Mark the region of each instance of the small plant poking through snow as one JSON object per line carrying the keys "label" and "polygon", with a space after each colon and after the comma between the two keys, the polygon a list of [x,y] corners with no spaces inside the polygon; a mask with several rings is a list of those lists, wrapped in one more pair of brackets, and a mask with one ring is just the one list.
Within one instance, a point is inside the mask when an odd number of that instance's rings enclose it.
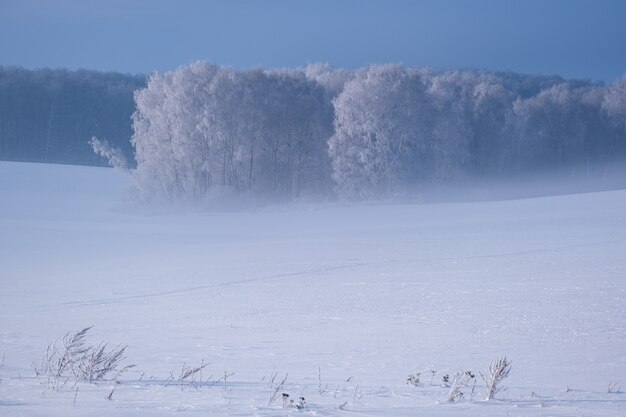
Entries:
{"label": "small plant poking through snow", "polygon": [[610,381],[608,387],[607,392],[610,393],[620,393],[621,391],[621,386],[619,386],[617,382]]}
{"label": "small plant poking through snow", "polygon": [[300,410],[304,409],[306,405],[306,401],[304,397],[300,396],[298,401],[295,405],[296,408]]}
{"label": "small plant poking through snow", "polygon": [[450,379],[449,374],[446,374],[442,376],[442,385],[445,387],[449,387],[450,385]]}
{"label": "small plant poking through snow", "polygon": [[304,409],[306,405],[306,401],[304,397],[300,396],[297,402],[292,399],[289,398],[289,394],[285,393],[282,393],[283,402],[282,405],[283,408],[295,408],[299,410],[300,410]]}
{"label": "small plant poking through snow", "polygon": [[447,402],[453,402],[458,401],[464,398],[464,394],[461,390],[462,387],[467,387],[473,380],[472,391],[471,389],[470,400],[473,396],[475,385],[475,376],[472,372],[468,370],[468,371],[457,372],[453,378],[448,395]]}
{"label": "small plant poking through snow", "polygon": [[324,385],[324,387],[322,383],[321,371],[321,367],[318,367],[318,388],[319,394],[320,396],[324,394],[328,388],[328,385]]}
{"label": "small plant poking through snow", "polygon": [[432,385],[432,382],[437,372],[436,370],[431,370],[430,373],[431,374],[430,378],[429,383],[428,385]]}
{"label": "small plant poking through snow", "polygon": [[171,384],[180,385],[181,392],[185,387],[189,387],[197,389],[204,383],[203,379],[202,370],[209,364],[204,362],[204,359],[202,359],[200,365],[196,367],[192,366],[187,366],[184,362],[180,371],[176,377],[174,371],[170,372],[170,375],[166,383],[166,387]]}
{"label": "small plant poking through snow", "polygon": [[[120,383],[119,381],[114,381],[112,390],[111,390],[109,394],[105,396],[105,399],[111,401],[113,398],[113,396],[117,387]],[[77,391],[78,393],[78,389],[77,387]]]}
{"label": "small plant poking through snow", "polygon": [[505,356],[495,361],[491,362],[488,373],[485,377],[481,372],[481,376],[485,383],[487,391],[485,399],[490,400],[494,398],[496,394],[506,389],[501,384],[504,379],[509,375],[511,368],[511,362]]}
{"label": "small plant poking through snow", "polygon": [[460,391],[461,384],[460,383],[459,375],[458,374],[454,376],[448,395],[447,401],[450,402],[454,402],[460,400],[464,397],[464,395],[462,391]]}
{"label": "small plant poking through snow", "polygon": [[420,377],[421,373],[414,373],[416,374],[412,374],[407,377],[407,384],[411,385],[416,386],[416,387],[421,385],[420,382]]}
{"label": "small plant poking through snow", "polygon": [[[268,402],[268,406],[272,404],[278,398],[279,394],[282,390],[286,382],[288,377],[288,373],[286,373],[284,378],[273,388],[273,390],[272,394],[271,394]],[[273,382],[276,375],[274,375],[271,380],[271,384],[273,385]],[[283,392],[283,399],[285,399],[285,395]]]}

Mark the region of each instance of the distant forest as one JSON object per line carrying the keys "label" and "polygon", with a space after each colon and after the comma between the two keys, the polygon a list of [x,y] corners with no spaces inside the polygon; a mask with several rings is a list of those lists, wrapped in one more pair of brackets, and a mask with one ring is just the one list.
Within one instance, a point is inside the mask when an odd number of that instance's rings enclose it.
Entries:
{"label": "distant forest", "polygon": [[130,141],[132,134],[131,116],[135,109],[133,92],[146,86],[146,76],[84,70],[77,71],[45,69],[30,70],[13,67],[0,67],[0,160],[97,165],[104,165],[102,159],[94,154],[88,142],[92,136],[99,136],[119,148],[132,160],[133,151]]}
{"label": "distant forest", "polygon": [[558,76],[538,76],[513,73],[463,70],[438,72],[395,65],[374,65],[356,71],[315,64],[299,69],[237,70],[199,61],[172,71],[143,77],[90,71],[32,70],[0,67],[0,159],[83,164],[103,164],[93,150],[114,165],[130,170],[139,197],[183,201],[203,200],[222,193],[296,200],[305,197],[335,196],[360,199],[412,195],[424,184],[453,183],[463,179],[513,177],[553,169],[568,170],[574,174],[626,157],[626,76],[609,85],[582,80],[566,80]]}

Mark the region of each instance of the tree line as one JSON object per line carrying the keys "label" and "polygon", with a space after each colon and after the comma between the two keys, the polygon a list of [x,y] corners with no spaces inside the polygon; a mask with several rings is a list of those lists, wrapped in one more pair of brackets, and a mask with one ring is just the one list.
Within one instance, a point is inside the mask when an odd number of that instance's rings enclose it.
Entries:
{"label": "tree line", "polygon": [[313,64],[301,69],[237,70],[201,61],[167,72],[142,76],[100,72],[0,67],[0,159],[66,163],[103,164],[87,143],[90,137],[95,151],[131,172],[137,193],[145,199],[201,200],[225,193],[288,200],[335,196],[358,199],[410,195],[424,184],[451,183],[470,178],[504,178],[566,167],[572,172],[582,172],[591,165],[605,164],[626,157],[626,76],[609,85],[583,80],[566,80],[560,77],[470,70],[440,72],[394,65],[374,65],[357,70],[337,69],[324,64]]}
{"label": "tree line", "polygon": [[133,174],[138,189],[146,198],[200,199],[222,191],[291,200],[303,197],[336,195],[357,199],[409,195],[426,183],[448,183],[468,178],[507,177],[562,167],[580,171],[592,164],[605,163],[626,155],[626,77],[610,85],[577,80],[499,72],[473,71],[434,72],[395,65],[374,65],[354,72],[319,64],[297,69],[239,71],[199,61],[171,72],[150,75],[146,88],[135,93],[136,111],[133,116],[133,143],[137,167]]}
{"label": "tree line", "polygon": [[87,142],[91,136],[96,135],[121,149],[131,160],[133,153],[130,138],[132,134],[131,116],[134,110],[133,92],[146,86],[146,77],[141,75],[129,75],[83,70],[76,71],[45,69],[29,70],[16,67],[0,67],[0,160],[102,165],[103,161],[95,155]]}

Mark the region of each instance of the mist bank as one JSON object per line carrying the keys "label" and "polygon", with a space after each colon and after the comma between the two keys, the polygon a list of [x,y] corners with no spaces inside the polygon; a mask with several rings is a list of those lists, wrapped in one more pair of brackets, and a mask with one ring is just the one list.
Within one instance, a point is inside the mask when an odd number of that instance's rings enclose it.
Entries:
{"label": "mist bank", "polygon": [[[609,162],[585,167],[579,166],[566,166],[558,168],[539,169],[535,171],[503,176],[465,177],[455,181],[443,182],[434,180],[419,183],[402,193],[381,200],[388,203],[437,203],[462,202],[499,201],[562,195],[626,189],[626,158]],[[380,202],[380,198],[369,200]]]}
{"label": "mist bank", "polygon": [[[458,71],[438,72],[395,65],[374,65],[354,72],[316,63],[305,68],[241,71],[199,61],[170,72],[151,74],[146,87],[136,92],[132,139],[136,168],[131,170],[136,195],[142,200],[185,202],[218,200],[226,196],[258,201],[294,201],[335,198],[353,200],[391,199],[418,200],[427,190],[463,188],[468,184],[509,180],[513,182],[559,172],[563,181],[575,184],[593,177],[594,187],[611,188],[623,178],[623,170],[611,169],[611,176],[597,174],[620,165],[626,154],[626,76],[608,86],[587,81],[486,71]],[[96,151],[119,167],[128,167],[120,151],[97,139],[92,142]]]}

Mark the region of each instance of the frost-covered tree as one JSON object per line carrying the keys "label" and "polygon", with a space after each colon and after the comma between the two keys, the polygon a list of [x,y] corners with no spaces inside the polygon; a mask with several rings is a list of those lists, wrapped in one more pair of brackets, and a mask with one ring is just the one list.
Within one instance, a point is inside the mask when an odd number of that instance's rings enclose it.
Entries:
{"label": "frost-covered tree", "polygon": [[333,112],[330,97],[320,85],[306,78],[302,71],[275,71],[266,73],[267,86],[264,96],[265,100],[261,114],[262,133],[261,137],[263,154],[260,162],[263,173],[264,191],[297,199],[303,191],[318,194],[323,190],[330,188],[330,177],[328,153],[326,142],[332,133]]}
{"label": "frost-covered tree", "polygon": [[541,91],[538,95],[525,99],[517,99],[512,107],[516,125],[515,134],[515,157],[521,169],[540,168],[583,163],[589,155],[585,149],[601,144],[602,127],[596,123],[600,115],[602,94],[598,94],[600,87],[574,87],[566,82]]}
{"label": "frost-covered tree", "polygon": [[343,89],[346,83],[354,78],[355,74],[353,71],[346,69],[337,69],[332,67],[328,64],[318,63],[310,64],[303,70],[307,78],[314,81],[321,86],[333,97],[337,96]]}
{"label": "frost-covered tree", "polygon": [[137,163],[136,184],[146,197],[166,197],[170,199],[193,199],[205,194],[210,187],[212,180],[212,166],[211,161],[213,138],[210,131],[203,128],[204,103],[210,84],[218,70],[216,66],[203,63],[196,63],[172,72],[161,74],[155,73],[149,78],[147,87],[135,93],[137,109],[133,117],[133,127],[135,131],[132,139]]}
{"label": "frost-covered tree", "polygon": [[282,198],[298,198],[302,191],[320,193],[329,188],[328,154],[325,143],[332,132],[332,106],[329,95],[322,86],[306,77],[303,71],[238,71],[201,62],[168,73],[151,75],[147,88],[136,93],[137,110],[133,118],[135,133],[133,137],[137,162],[137,186],[145,195],[177,200],[198,200],[216,192],[228,191],[271,195]]}
{"label": "frost-covered tree", "polygon": [[434,106],[432,138],[435,165],[434,170],[435,179],[444,180],[457,178],[465,172],[470,160],[469,150],[472,136],[471,117],[473,113],[473,94],[476,78],[471,72],[451,72],[434,76],[430,81],[428,92]]}
{"label": "frost-covered tree", "polygon": [[506,125],[507,116],[511,109],[514,96],[510,91],[506,90],[498,78],[489,74],[482,74],[473,83],[468,100],[469,112],[468,116],[471,136],[468,148],[469,155],[467,168],[470,174],[478,176],[498,175],[502,173],[504,169],[503,153],[507,146]]}
{"label": "frost-covered tree", "polygon": [[429,152],[426,122],[428,107],[425,98],[425,87],[421,73],[408,71],[399,65],[383,65],[370,67],[357,73],[355,78],[347,83],[342,93],[334,100],[335,112],[335,133],[328,143],[333,166],[333,177],[341,194],[358,198],[391,194],[416,181],[424,170],[419,161]]}

